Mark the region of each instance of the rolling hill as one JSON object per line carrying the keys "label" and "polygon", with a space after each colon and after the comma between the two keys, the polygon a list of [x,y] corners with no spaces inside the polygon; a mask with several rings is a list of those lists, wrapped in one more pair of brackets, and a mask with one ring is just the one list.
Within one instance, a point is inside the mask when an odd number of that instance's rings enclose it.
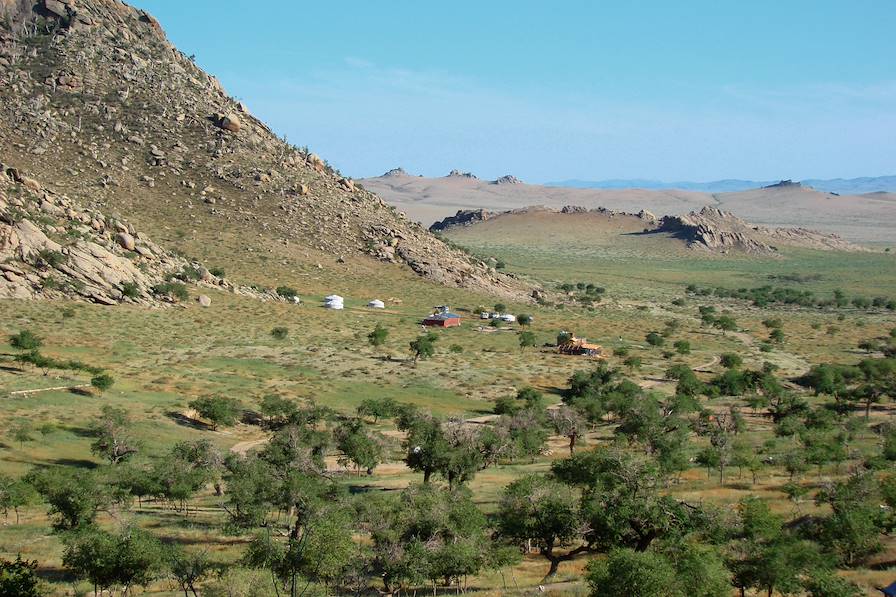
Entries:
{"label": "rolling hill", "polygon": [[838,234],[854,242],[872,243],[887,242],[896,234],[896,201],[891,193],[872,193],[864,195],[838,195],[795,184],[777,185],[737,192],[715,193],[669,189],[588,189],[532,185],[519,182],[508,183],[481,180],[471,175],[451,175],[435,179],[408,175],[402,171],[392,171],[385,175],[364,180],[363,185],[412,218],[427,224],[453,214],[459,209],[485,209],[493,211],[505,211],[533,205],[541,205],[557,209],[570,205],[635,213],[645,209],[657,214],[683,215],[707,205],[730,212],[752,223],[768,226],[803,227]]}

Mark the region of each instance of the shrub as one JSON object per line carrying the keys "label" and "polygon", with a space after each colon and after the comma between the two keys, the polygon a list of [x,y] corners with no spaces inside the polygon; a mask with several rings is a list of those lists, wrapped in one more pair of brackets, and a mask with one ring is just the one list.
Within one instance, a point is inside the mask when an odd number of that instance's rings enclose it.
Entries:
{"label": "shrub", "polygon": [[35,350],[39,348],[43,345],[43,340],[38,336],[29,330],[22,330],[17,334],[10,336],[9,341],[10,345],[15,348],[21,350]]}
{"label": "shrub", "polygon": [[648,344],[652,346],[659,347],[664,345],[665,341],[662,335],[654,331],[647,333],[645,338]]}
{"label": "shrub", "polygon": [[122,294],[126,297],[133,299],[140,297],[140,292],[139,288],[136,283],[132,282],[124,282],[122,285]]}
{"label": "shrub", "polygon": [[62,253],[47,249],[43,249],[38,252],[38,257],[46,266],[55,268],[65,262],[66,258]]}
{"label": "shrub", "polygon": [[214,267],[209,270],[209,271],[212,275],[221,278],[225,277],[225,270],[219,267]]}
{"label": "shrub", "polygon": [[276,294],[291,301],[294,297],[298,296],[298,292],[294,288],[287,286],[278,286],[276,289]]}
{"label": "shrub", "polygon": [[114,383],[114,379],[109,374],[101,373],[96,375],[92,378],[90,382],[92,387],[96,389],[101,392],[105,391],[112,387]]}
{"label": "shrub", "polygon": [[196,399],[188,404],[192,408],[203,418],[209,420],[212,424],[212,429],[216,430],[219,425],[233,425],[237,420],[241,409],[241,405],[236,399],[223,396],[207,396]]}
{"label": "shrub", "polygon": [[739,367],[743,364],[743,359],[739,355],[732,353],[726,353],[721,355],[720,360],[722,366],[728,369],[735,369]]}
{"label": "shrub", "polygon": [[678,340],[672,345],[678,353],[682,355],[690,354],[691,350],[691,346],[689,341],[685,340]]}
{"label": "shrub", "polygon": [[283,340],[288,337],[289,331],[286,327],[278,326],[271,329],[271,336],[278,340]]}
{"label": "shrub", "polygon": [[189,294],[187,288],[184,284],[176,282],[166,282],[155,285],[152,289],[154,295],[161,296],[165,296],[179,301],[183,301],[189,299]]}
{"label": "shrub", "polygon": [[377,347],[384,344],[390,332],[378,322],[375,327],[367,336],[369,342],[372,346]]}

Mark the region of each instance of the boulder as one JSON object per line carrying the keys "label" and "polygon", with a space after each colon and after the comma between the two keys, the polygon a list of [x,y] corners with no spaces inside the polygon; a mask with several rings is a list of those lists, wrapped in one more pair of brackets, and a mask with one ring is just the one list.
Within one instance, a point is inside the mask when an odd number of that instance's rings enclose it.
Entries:
{"label": "boulder", "polygon": [[36,192],[41,190],[41,184],[36,180],[26,176],[22,176],[20,181],[23,186],[28,189]]}
{"label": "boulder", "polygon": [[47,10],[51,13],[59,17],[67,17],[68,13],[66,5],[62,2],[58,0],[44,0],[44,5]]}
{"label": "boulder", "polygon": [[234,133],[238,133],[242,127],[241,119],[234,113],[229,113],[221,118],[219,126],[223,129]]}
{"label": "boulder", "polygon": [[123,248],[130,251],[134,251],[136,247],[135,241],[134,237],[130,234],[126,232],[119,232],[115,237],[116,242]]}
{"label": "boulder", "polygon": [[211,298],[208,296],[203,294],[198,296],[197,301],[201,307],[209,307],[211,304]]}

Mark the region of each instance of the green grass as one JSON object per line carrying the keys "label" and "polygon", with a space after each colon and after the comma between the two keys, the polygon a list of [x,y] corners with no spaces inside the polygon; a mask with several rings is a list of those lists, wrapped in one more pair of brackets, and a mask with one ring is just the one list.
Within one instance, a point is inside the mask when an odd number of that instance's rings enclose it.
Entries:
{"label": "green grass", "polygon": [[[76,315],[62,323],[60,303],[3,301],[0,327],[8,334],[29,328],[45,339],[43,351],[52,357],[77,359],[108,370],[117,383],[102,395],[52,391],[10,398],[7,391],[88,383],[87,375],[18,369],[5,358],[0,374],[0,425],[7,429],[24,419],[44,428],[23,446],[5,439],[0,447],[0,472],[18,475],[37,465],[98,466],[84,431],[105,404],[126,409],[132,418],[146,458],[165,452],[178,440],[208,438],[223,448],[264,439],[263,430],[243,424],[213,432],[191,423],[187,404],[199,395],[220,394],[235,397],[251,411],[268,392],[322,404],[348,415],[365,398],[389,397],[447,416],[479,416],[492,410],[492,401],[530,384],[547,393],[553,402],[573,371],[592,366],[587,360],[559,355],[540,345],[553,342],[559,330],[569,330],[611,348],[625,346],[644,363],[631,377],[653,391],[669,395],[674,387],[662,374],[672,364],[707,365],[723,352],[740,353],[748,367],[758,367],[767,360],[780,365],[784,376],[796,375],[818,361],[854,362],[862,356],[854,349],[859,340],[884,334],[896,321],[892,313],[839,312],[773,307],[761,310],[741,301],[686,297],[684,305],[671,305],[671,299],[685,297],[685,284],[739,287],[773,283],[768,277],[797,273],[811,278],[798,286],[820,293],[839,287],[854,293],[896,295],[896,273],[886,255],[789,252],[781,259],[706,256],[669,248],[668,239],[632,237],[591,246],[553,241],[532,248],[512,234],[474,238],[475,226],[457,235],[475,249],[505,259],[509,271],[544,282],[549,288],[560,282],[591,282],[608,288],[606,298],[591,309],[571,304],[559,309],[511,303],[510,312],[532,314],[539,347],[520,351],[515,327],[496,331],[466,313],[462,328],[439,331],[435,358],[412,364],[407,344],[422,332],[418,321],[433,305],[447,303],[460,310],[504,301],[497,297],[438,287],[390,268],[379,270],[366,261],[345,274],[322,270],[298,282],[276,266],[262,274],[267,285],[288,284],[297,288],[305,303],[300,306],[260,301],[208,289],[213,306],[205,310],[188,301],[181,307],[158,309],[75,305]],[[115,515],[147,527],[168,541],[206,545],[220,561],[236,561],[247,537],[228,537],[219,532],[225,516],[210,490],[191,505],[197,510],[189,518],[153,503]],[[755,488],[732,475],[722,487],[702,469],[693,468],[671,490],[686,498],[730,505],[750,493],[760,493],[785,513],[792,508],[781,489],[786,480],[776,468],[765,472]],[[33,507],[20,525],[0,525],[0,556],[20,553],[41,560],[47,575],[59,573],[60,543],[49,531],[43,507]],[[481,472],[471,484],[477,504],[492,513],[504,486],[524,473],[547,470],[552,460],[566,456],[564,441],[553,438],[550,453],[531,461],[506,464]],[[400,488],[420,479],[400,464],[399,438],[390,420],[377,425],[392,441],[390,460],[370,477],[343,476],[339,481],[357,490]],[[649,346],[644,337],[674,318],[680,326],[665,344],[687,338],[692,354],[665,358],[662,349]],[[724,332],[699,325],[697,306],[711,303],[735,316],[740,331]],[[760,321],[772,316],[783,319],[785,340],[770,353],[760,353],[759,345],[769,334]],[[545,571],[545,563],[533,555],[513,572],[522,587],[534,587]],[[574,581],[563,593],[583,591],[579,578],[585,558],[561,567],[561,579]],[[347,296],[345,312],[319,308],[318,298],[333,291]],[[750,417],[750,440],[760,444],[772,434],[766,419]],[[365,337],[379,322],[390,331],[385,347],[372,348]],[[583,442],[582,449],[609,443],[613,430],[603,426]],[[502,580],[492,573],[477,579],[476,585],[497,594]],[[863,570],[853,576],[867,585],[882,580],[878,571]],[[391,303],[385,312],[362,307],[375,296]],[[276,341],[269,332],[277,325],[289,329],[288,338]],[[866,453],[874,444],[871,435],[858,439],[858,450]],[[164,583],[152,586],[153,594],[172,595]],[[62,581],[53,585],[59,594],[69,586]],[[0,345],[1,354],[14,355],[12,347]],[[711,408],[726,408],[729,400],[719,400]],[[454,343],[464,348],[460,354],[449,352]],[[826,333],[829,325],[840,327],[834,335]]]}

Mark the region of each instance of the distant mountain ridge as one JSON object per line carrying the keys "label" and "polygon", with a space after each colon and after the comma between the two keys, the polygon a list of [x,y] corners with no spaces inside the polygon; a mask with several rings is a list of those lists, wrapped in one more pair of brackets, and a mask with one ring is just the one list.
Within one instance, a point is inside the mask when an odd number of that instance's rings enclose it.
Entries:
{"label": "distant mountain ridge", "polygon": [[[681,181],[669,182],[647,179],[610,179],[597,181],[571,180],[544,183],[544,186],[589,189],[626,189],[635,188],[657,190],[675,189],[713,193],[746,191],[778,184],[777,180],[764,181],[729,179],[704,182]],[[806,179],[800,181],[802,185],[822,191],[843,194],[861,194],[877,192],[896,192],[896,175],[875,177],[864,177],[848,179],[839,178],[833,179]]]}

